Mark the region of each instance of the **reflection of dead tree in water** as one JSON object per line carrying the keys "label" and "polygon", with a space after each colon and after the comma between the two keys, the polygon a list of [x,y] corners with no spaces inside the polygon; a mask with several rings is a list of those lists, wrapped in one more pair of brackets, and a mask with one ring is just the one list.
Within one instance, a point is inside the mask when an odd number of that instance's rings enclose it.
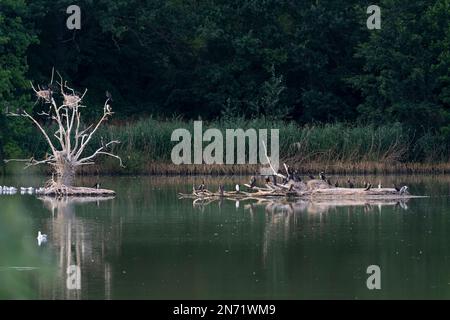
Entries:
{"label": "reflection of dead tree in water", "polygon": [[50,149],[50,153],[38,161],[33,155],[30,159],[9,159],[4,162],[17,161],[26,162],[25,168],[42,164],[51,166],[54,172],[54,177],[47,183],[43,194],[52,195],[112,194],[112,191],[87,188],[74,188],[75,178],[78,168],[82,166],[95,164],[94,159],[101,154],[118,159],[121,166],[123,166],[121,158],[110,151],[111,147],[120,142],[116,140],[104,141],[91,155],[85,155],[84,151],[103,122],[107,121],[113,114],[109,97],[104,104],[103,114],[97,123],[86,126],[81,123],[81,110],[85,107],[82,102],[87,90],[82,94],[78,93],[73,89],[60,77],[60,81],[53,85],[53,75],[49,87],[31,86],[38,100],[49,106],[47,110],[37,114],[47,118],[57,124],[55,132],[51,132],[38,122],[39,121],[24,109],[19,109],[14,112],[8,112],[8,116],[24,117],[34,124],[44,138]]}
{"label": "reflection of dead tree in water", "polygon": [[[76,205],[80,204],[85,205],[89,203],[100,205],[100,203],[111,199],[103,197],[93,198],[89,198],[81,197],[77,198],[69,197],[60,198],[48,197],[41,197],[45,207],[51,211],[52,215],[48,225],[49,244],[59,251],[58,256],[59,265],[57,282],[53,284],[51,291],[52,299],[81,299],[82,297],[84,279],[89,275],[93,275],[97,277],[103,277],[105,281],[105,298],[111,295],[112,270],[110,265],[105,260],[105,256],[111,252],[118,254],[121,241],[120,226],[105,230],[105,226],[88,219],[76,217]],[[80,282],[81,288],[71,287],[70,281],[76,270],[80,271]],[[111,247],[111,244],[116,244],[116,246]],[[115,241],[110,241],[112,237]]]}

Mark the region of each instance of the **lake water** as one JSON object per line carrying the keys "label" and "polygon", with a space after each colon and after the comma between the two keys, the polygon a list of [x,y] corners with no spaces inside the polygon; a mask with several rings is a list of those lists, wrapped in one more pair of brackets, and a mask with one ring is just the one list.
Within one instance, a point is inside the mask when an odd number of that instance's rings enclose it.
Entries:
{"label": "lake water", "polygon": [[[338,203],[265,203],[225,201],[193,204],[191,199],[178,199],[178,192],[191,192],[193,182],[199,185],[201,178],[124,177],[101,177],[102,186],[116,190],[116,199],[89,202],[44,200],[24,195],[0,196],[0,299],[305,299],[309,298],[372,299],[450,298],[450,176],[387,176],[367,178],[377,184],[380,179],[384,185],[407,184],[413,194],[431,196],[400,203]],[[0,185],[28,186],[42,184],[45,178],[20,176],[0,179]],[[367,290],[367,268],[377,264],[381,270],[381,290]],[[229,186],[249,180],[245,178],[208,178],[205,183],[214,190],[220,182]],[[39,230],[48,235],[48,242],[39,247],[36,237]],[[93,185],[97,179],[92,178],[82,181],[86,185]]]}

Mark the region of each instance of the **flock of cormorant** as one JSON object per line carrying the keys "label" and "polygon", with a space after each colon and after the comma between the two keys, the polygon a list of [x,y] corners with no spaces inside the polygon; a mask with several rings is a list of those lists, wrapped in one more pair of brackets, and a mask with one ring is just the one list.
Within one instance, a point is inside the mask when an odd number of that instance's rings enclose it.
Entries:
{"label": "flock of cormorant", "polygon": [[[281,187],[289,191],[293,191],[295,189],[300,189],[299,184],[302,183],[304,187],[306,182],[302,178],[300,174],[297,170],[291,172],[287,166],[286,167],[287,176],[282,175],[276,176],[278,175],[263,176],[265,186],[270,187]],[[345,184],[341,186],[341,185],[337,179],[333,184],[323,171],[319,173],[318,178],[314,177],[312,174],[308,174],[309,180],[321,183],[325,183],[332,188],[362,188],[366,191],[369,191],[373,185],[367,181],[363,181],[359,187],[355,180],[347,179]],[[256,176],[252,176],[248,184],[244,185],[252,190],[257,187],[257,180]],[[203,192],[207,190],[204,179],[198,187],[193,186],[193,192]],[[400,194],[405,194],[408,190],[408,186],[399,187],[395,184],[393,184],[393,188]],[[222,195],[225,191],[225,187],[221,184],[218,191]],[[239,184],[235,184],[235,191],[239,193],[240,189]],[[381,181],[377,184],[378,189],[382,189]],[[277,178],[282,176],[281,185]]]}

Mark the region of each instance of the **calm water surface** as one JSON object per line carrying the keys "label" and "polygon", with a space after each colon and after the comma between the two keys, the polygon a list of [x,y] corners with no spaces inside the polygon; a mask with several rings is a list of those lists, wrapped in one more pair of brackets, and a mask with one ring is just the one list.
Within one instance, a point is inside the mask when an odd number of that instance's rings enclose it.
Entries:
{"label": "calm water surface", "polygon": [[[190,199],[178,199],[178,192],[191,192],[193,182],[200,183],[200,178],[121,177],[101,179],[103,186],[118,191],[115,199],[90,202],[44,200],[31,196],[0,196],[0,299],[284,299],[331,298],[346,299],[427,298],[450,299],[450,177],[414,176],[390,176],[370,179],[389,185],[393,182],[408,184],[412,193],[431,197],[411,200],[405,203],[314,203],[278,204],[230,201],[194,204]],[[380,265],[382,289],[370,291],[366,288],[367,266]],[[44,178],[20,176],[0,179],[0,184],[23,186],[43,184]],[[247,179],[211,179],[205,182],[213,189],[220,183],[233,184]],[[39,247],[36,238],[39,230],[48,235],[48,243]],[[86,179],[84,185],[94,184],[96,179]]]}

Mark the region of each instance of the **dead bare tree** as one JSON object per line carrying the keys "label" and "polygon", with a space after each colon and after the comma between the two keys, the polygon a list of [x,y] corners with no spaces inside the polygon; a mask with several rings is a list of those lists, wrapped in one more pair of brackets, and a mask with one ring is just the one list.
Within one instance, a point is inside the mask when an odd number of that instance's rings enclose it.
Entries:
{"label": "dead bare tree", "polygon": [[[51,154],[47,154],[45,159],[37,160],[33,157],[30,159],[13,159],[5,160],[5,162],[16,161],[27,162],[24,168],[44,164],[49,165],[54,169],[54,174],[47,185],[47,189],[62,190],[73,187],[77,170],[81,166],[95,164],[94,159],[100,155],[104,155],[116,158],[122,167],[123,165],[121,158],[107,150],[112,146],[121,142],[114,140],[104,143],[90,155],[85,155],[84,151],[103,122],[107,121],[109,117],[113,115],[109,98],[105,101],[103,109],[103,114],[97,123],[86,126],[83,125],[81,119],[81,110],[86,107],[82,104],[87,88],[82,95],[71,89],[59,74],[60,81],[56,81],[57,85],[53,86],[53,72],[49,88],[38,86],[35,88],[31,82],[31,86],[38,100],[49,106],[48,112],[42,112],[37,115],[47,116],[57,123],[57,129],[53,134],[49,132],[31,115],[26,110],[22,110],[15,112],[8,112],[8,116],[16,116],[26,118],[32,122],[44,137],[51,150]],[[60,101],[58,104],[55,98]]]}

